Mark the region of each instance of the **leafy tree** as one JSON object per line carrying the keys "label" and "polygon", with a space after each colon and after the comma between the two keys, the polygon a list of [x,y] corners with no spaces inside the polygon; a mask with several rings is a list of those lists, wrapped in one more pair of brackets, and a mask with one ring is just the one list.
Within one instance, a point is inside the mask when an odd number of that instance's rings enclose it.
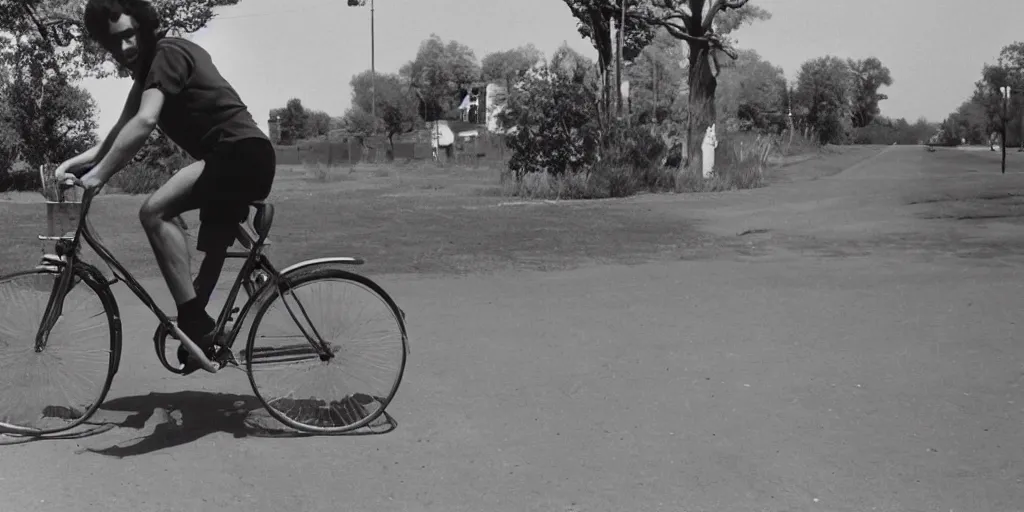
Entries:
{"label": "leafy tree", "polygon": [[20,144],[20,137],[17,131],[12,114],[12,110],[9,105],[8,99],[0,95],[0,177],[9,170],[17,157]]}
{"label": "leafy tree", "polygon": [[[95,141],[95,107],[88,93],[74,84],[85,76],[104,77],[116,74],[128,76],[85,32],[83,21],[84,2],[80,0],[13,0],[0,3],[0,73],[5,79],[0,82],[0,92],[7,101],[6,126],[16,131],[19,141],[17,145],[21,157],[33,165],[60,160],[83,150]],[[205,26],[214,16],[214,8],[237,4],[239,0],[151,0],[162,16],[163,25],[173,34],[192,33]]]}
{"label": "leafy tree", "polygon": [[724,66],[716,99],[717,107],[721,119],[728,123],[733,122],[763,131],[771,129],[778,130],[785,127],[785,99],[787,83],[782,69],[765,60],[754,50],[739,50],[737,60]]}
{"label": "leafy tree", "polygon": [[463,87],[479,80],[481,72],[480,66],[472,49],[454,40],[446,44],[437,34],[432,34],[429,38],[422,42],[414,59],[402,67],[399,73],[402,78],[418,90],[422,103],[420,115],[428,121],[441,119],[458,106],[458,93]]}
{"label": "leafy tree", "polygon": [[134,157],[131,162],[136,165],[156,170],[169,177],[182,168],[192,163],[194,159],[167,137],[160,129],[152,131],[146,143]]}
{"label": "leafy tree", "polygon": [[360,161],[364,160],[367,148],[366,139],[378,132],[380,122],[379,118],[375,118],[370,112],[364,110],[357,106],[353,106],[344,114],[344,119],[348,132],[352,134],[360,144],[360,148],[361,154]]}
{"label": "leafy tree", "polygon": [[373,135],[377,129],[377,125],[379,120],[374,118],[370,113],[358,107],[353,107],[346,111],[344,118],[347,129],[352,133],[364,138]]}
{"label": "leafy tree", "polygon": [[19,157],[33,167],[62,161],[86,150],[97,142],[95,117],[96,107],[94,100],[87,91],[55,76],[48,78],[41,66],[26,65],[16,67],[3,91],[9,125],[17,134],[19,141],[17,145]]}
{"label": "leafy tree", "polygon": [[649,15],[641,11],[633,16],[650,24],[664,27],[670,34],[688,44],[688,110],[686,134],[686,162],[693,173],[699,173],[702,166],[701,141],[707,128],[716,121],[715,97],[717,86],[717,76],[720,69],[718,53],[724,53],[735,60],[737,53],[730,48],[731,42],[727,36],[746,23],[770,19],[770,13],[760,7],[748,5],[748,0],[715,0],[710,3],[706,0],[649,0],[652,11]]}
{"label": "leafy tree", "polygon": [[879,106],[880,101],[888,99],[887,95],[877,92],[881,86],[891,86],[893,82],[889,69],[883,65],[881,61],[873,56],[862,60],[848,59],[847,64],[850,70],[852,83],[852,123],[854,127],[865,127],[881,112]]}
{"label": "leafy tree", "polygon": [[[589,40],[598,52],[598,69],[601,75],[603,105],[605,114],[609,112],[613,90],[611,81],[613,60],[616,54],[617,42],[612,40],[612,24],[620,24],[624,26],[622,59],[627,62],[632,62],[654,37],[653,27],[647,20],[653,16],[650,0],[564,0],[577,22],[577,27],[580,35]],[[623,6],[626,12],[625,20],[622,19]]]}
{"label": "leafy tree", "polygon": [[328,136],[336,121],[327,113],[323,111],[308,109],[303,106],[300,99],[292,98],[287,102],[285,107],[270,110],[270,118],[277,118],[281,145],[290,145],[302,140]]}
{"label": "leafy tree", "polygon": [[397,77],[392,77],[395,79],[384,83],[386,87],[378,88],[378,112],[393,155],[394,149],[394,137],[402,133],[406,133],[414,130],[419,120],[417,99],[409,91],[398,82]]}
{"label": "leafy tree", "polygon": [[851,134],[853,144],[883,144],[916,145],[934,139],[938,143],[946,145],[960,144],[959,138],[951,128],[950,122],[946,121],[937,125],[921,118],[912,124],[902,117],[895,120],[882,116],[877,116],[866,126],[853,128]]}
{"label": "leafy tree", "polygon": [[876,116],[867,126],[854,127],[851,134],[851,143],[856,144],[877,144],[890,145],[897,142],[898,134],[893,125],[892,120],[882,116]]}
{"label": "leafy tree", "polygon": [[506,110],[499,114],[502,125],[513,129],[505,142],[513,153],[508,166],[518,179],[528,172],[548,172],[556,175],[581,171],[590,167],[597,158],[596,149],[600,138],[597,121],[597,103],[591,100],[597,92],[578,74],[582,69],[565,68],[571,72],[562,72],[558,69],[546,66],[526,74],[521,82],[511,90]]}
{"label": "leafy tree", "polygon": [[293,98],[288,100],[284,108],[273,109],[271,112],[271,117],[277,117],[280,134],[280,143],[283,145],[290,145],[301,139],[305,138],[309,124],[310,114],[303,106],[300,99]]}
{"label": "leafy tree", "polygon": [[850,70],[845,60],[832,56],[825,56],[804,62],[798,73],[793,101],[794,105],[794,114],[799,116],[805,124],[816,132],[820,143],[838,143],[843,140],[850,117]]}
{"label": "leafy tree", "polygon": [[988,134],[991,133],[989,120],[984,106],[969,100],[961,104],[956,111],[950,114],[945,121],[947,130],[951,137],[962,139],[968,144],[983,144],[987,143]]}
{"label": "leafy tree", "polygon": [[303,138],[315,138],[328,136],[330,132],[332,119],[328,113],[318,110],[309,110],[306,123],[304,130]]}
{"label": "leafy tree", "polygon": [[[899,138],[897,142],[899,144],[914,145],[926,142],[939,130],[940,125],[929,122],[926,118],[922,117],[916,120],[912,125],[908,124],[906,129],[899,130]],[[905,120],[901,119],[904,123],[908,123]]]}
{"label": "leafy tree", "polygon": [[564,42],[552,55],[550,62],[547,67],[554,73],[572,80],[576,80],[582,83],[585,82],[596,89],[600,86],[596,83],[595,64],[592,60],[576,51]]}
{"label": "leafy tree", "polygon": [[484,56],[481,62],[482,78],[488,81],[503,81],[507,87],[511,87],[512,82],[543,59],[543,53],[532,44],[527,45],[503,51],[494,52]]}
{"label": "leafy tree", "polygon": [[[1024,42],[1015,42],[1002,48],[996,65],[985,65],[982,74],[982,80],[976,84],[975,100],[984,105],[989,116],[991,130],[1001,133],[1005,126],[1006,138],[1003,144],[1010,144],[1016,140],[1024,148],[1024,121],[1022,117],[1024,109],[1021,93],[1024,89]],[[1014,92],[1005,111],[1003,107],[1003,98],[999,90],[1002,86],[1010,86]]]}
{"label": "leafy tree", "polygon": [[630,87],[629,91],[631,108],[634,113],[648,116],[657,112],[656,119],[676,117],[675,121],[680,122],[685,121],[685,111],[676,113],[673,117],[671,108],[677,100],[683,98],[686,79],[686,54],[679,40],[672,36],[666,29],[659,27],[656,31],[651,43],[641,51],[640,55],[624,70],[624,77],[629,81]]}
{"label": "leafy tree", "polygon": [[[126,70],[121,69],[102,49],[87,36],[83,22],[84,1],[79,0],[10,0],[0,2],[0,33],[12,35],[8,43],[36,56],[42,66],[72,81],[84,76],[103,77],[115,73],[127,76]],[[213,10],[218,7],[236,5],[240,0],[150,0],[161,16],[164,26],[172,33],[193,33],[204,27],[216,14]]]}
{"label": "leafy tree", "polygon": [[376,75],[375,82],[376,95],[371,94],[371,71],[369,70],[353,76],[350,82],[352,90],[352,104],[364,112],[370,112],[374,97],[376,98],[376,110],[378,117],[377,125],[382,127],[388,138],[392,153],[394,148],[394,136],[412,131],[419,119],[417,99],[406,82],[397,74],[385,73]]}
{"label": "leafy tree", "polygon": [[1016,91],[1024,91],[1024,42],[1015,42],[1002,47],[997,65],[985,64],[982,68],[981,78],[975,84],[975,89],[972,96],[947,117],[943,126],[944,131],[948,137],[963,139],[972,144],[995,144],[998,138],[989,138],[994,133],[999,135],[1005,121],[1007,130],[1007,142],[1011,143],[1016,139],[1024,149],[1024,97],[1015,92],[1004,122],[1002,100],[999,87],[1009,85]]}

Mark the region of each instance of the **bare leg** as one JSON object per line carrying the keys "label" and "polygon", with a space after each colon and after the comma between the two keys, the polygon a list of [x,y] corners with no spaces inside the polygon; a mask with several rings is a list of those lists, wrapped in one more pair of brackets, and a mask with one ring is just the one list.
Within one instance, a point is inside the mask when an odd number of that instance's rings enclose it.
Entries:
{"label": "bare leg", "polygon": [[190,263],[186,239],[180,227],[172,220],[182,213],[196,208],[198,206],[189,204],[188,197],[192,187],[202,172],[205,162],[199,161],[179,171],[147,199],[140,210],[139,217],[156,257],[158,265],[176,304],[180,306],[196,297],[196,291],[191,280]]}

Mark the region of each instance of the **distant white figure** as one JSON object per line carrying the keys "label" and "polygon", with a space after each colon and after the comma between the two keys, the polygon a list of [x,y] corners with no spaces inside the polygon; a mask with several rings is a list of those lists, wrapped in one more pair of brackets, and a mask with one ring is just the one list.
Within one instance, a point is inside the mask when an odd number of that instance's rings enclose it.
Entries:
{"label": "distant white figure", "polygon": [[703,168],[702,170],[704,178],[709,178],[713,172],[715,161],[715,148],[717,148],[718,142],[715,133],[715,125],[713,124],[706,129],[705,137],[702,144],[702,158]]}
{"label": "distant white figure", "polygon": [[459,107],[461,117],[463,122],[469,122],[470,113],[476,106],[476,111],[478,111],[479,103],[479,98],[478,94],[474,94],[471,89],[462,100]]}

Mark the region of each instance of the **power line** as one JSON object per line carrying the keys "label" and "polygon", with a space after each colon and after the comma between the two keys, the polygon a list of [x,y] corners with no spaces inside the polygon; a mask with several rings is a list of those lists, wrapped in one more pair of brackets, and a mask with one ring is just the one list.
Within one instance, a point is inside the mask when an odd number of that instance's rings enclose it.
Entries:
{"label": "power line", "polygon": [[325,5],[315,7],[299,8],[274,11],[269,11],[257,13],[246,14],[231,16],[214,16],[213,21],[241,19],[259,17],[274,16],[283,14],[303,12],[309,12],[312,10],[324,10],[325,7],[334,7],[337,5],[337,1],[328,0],[316,2],[324,4]]}

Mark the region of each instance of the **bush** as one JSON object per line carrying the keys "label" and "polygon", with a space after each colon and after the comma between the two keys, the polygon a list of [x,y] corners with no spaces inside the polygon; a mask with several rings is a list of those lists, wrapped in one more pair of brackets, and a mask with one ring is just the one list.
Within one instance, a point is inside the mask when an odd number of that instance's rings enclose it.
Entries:
{"label": "bush", "polygon": [[604,149],[599,153],[594,149],[593,162],[584,169],[553,172],[546,170],[535,170],[524,172],[511,168],[502,174],[503,188],[507,194],[530,198],[561,199],[589,199],[630,196],[643,191],[662,191],[675,189],[675,174],[672,170],[662,166],[667,148],[662,138],[652,132],[651,126],[630,126],[617,122],[608,128],[604,141]]}
{"label": "bush", "polygon": [[155,130],[151,134],[146,144],[126,167],[112,177],[108,183],[110,187],[116,188],[125,194],[147,194],[156,190],[178,171],[194,162],[194,160],[159,131]]}
{"label": "bush", "polygon": [[604,146],[604,160],[608,161],[617,166],[630,167],[636,169],[647,169],[660,166],[664,160],[668,149],[663,139],[652,132],[652,126],[647,125],[629,126],[622,123],[613,122],[608,131]]}
{"label": "bush", "polygon": [[525,76],[523,81],[510,92],[507,108],[500,115],[501,124],[512,129],[506,141],[511,153],[509,167],[519,178],[529,173],[541,172],[556,175],[580,172],[590,167],[596,159],[599,129],[597,119],[596,91],[578,77],[544,67]]}
{"label": "bush", "polygon": [[501,178],[502,189],[505,195],[533,199],[589,199],[607,197],[595,184],[594,178],[586,173],[572,173],[554,174],[544,171],[527,172],[522,174],[511,171],[503,171]]}
{"label": "bush", "polygon": [[12,165],[10,171],[0,170],[0,192],[19,191],[38,191],[42,188],[41,178],[37,169],[34,169],[26,163],[20,161]]}
{"label": "bush", "polygon": [[134,195],[151,193],[156,190],[166,182],[173,173],[168,172],[163,169],[149,166],[139,165],[129,165],[116,174],[108,181],[107,186],[116,189],[122,193]]}

